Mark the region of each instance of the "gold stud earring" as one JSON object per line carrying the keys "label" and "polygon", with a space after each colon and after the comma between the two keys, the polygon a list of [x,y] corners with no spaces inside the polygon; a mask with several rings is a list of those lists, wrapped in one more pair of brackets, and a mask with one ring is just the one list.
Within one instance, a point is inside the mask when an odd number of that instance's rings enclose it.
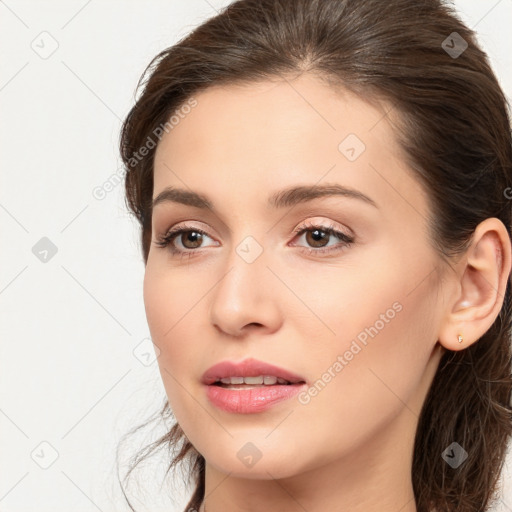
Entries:
{"label": "gold stud earring", "polygon": [[462,335],[459,334],[458,337],[458,342],[461,343],[463,342],[463,338]]}

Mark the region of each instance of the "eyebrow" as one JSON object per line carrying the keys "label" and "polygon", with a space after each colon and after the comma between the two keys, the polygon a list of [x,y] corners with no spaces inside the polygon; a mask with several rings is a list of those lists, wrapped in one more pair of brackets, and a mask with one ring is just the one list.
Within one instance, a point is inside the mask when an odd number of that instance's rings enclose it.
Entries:
{"label": "eyebrow", "polygon": [[[321,197],[334,196],[341,196],[360,200],[377,208],[375,201],[361,192],[338,184],[329,184],[325,185],[294,186],[275,193],[268,197],[267,204],[269,208],[276,209],[294,206],[298,204],[308,202]],[[193,191],[171,187],[167,187],[160,192],[153,200],[152,207],[165,202],[172,202],[191,206],[202,209],[213,209],[213,204],[206,196]]]}

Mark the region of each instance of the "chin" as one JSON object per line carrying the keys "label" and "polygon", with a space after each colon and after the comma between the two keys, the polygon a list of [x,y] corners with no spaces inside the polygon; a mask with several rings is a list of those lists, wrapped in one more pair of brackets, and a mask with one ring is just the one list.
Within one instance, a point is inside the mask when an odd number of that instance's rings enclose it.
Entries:
{"label": "chin", "polygon": [[265,454],[266,448],[258,450],[254,444],[248,442],[242,444],[241,448],[233,448],[234,457],[228,457],[227,455],[231,450],[220,447],[221,453],[217,454],[213,454],[209,457],[205,457],[207,464],[212,466],[222,473],[228,474],[233,477],[261,480],[279,479],[291,477],[300,472],[301,465],[297,459],[297,452],[292,453],[278,452],[274,450],[270,453]]}

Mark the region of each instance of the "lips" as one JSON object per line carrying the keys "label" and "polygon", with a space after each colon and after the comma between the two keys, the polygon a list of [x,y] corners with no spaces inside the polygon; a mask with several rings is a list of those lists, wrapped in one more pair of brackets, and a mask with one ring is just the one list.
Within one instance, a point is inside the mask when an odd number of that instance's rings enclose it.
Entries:
{"label": "lips", "polygon": [[202,376],[202,383],[206,385],[212,385],[223,378],[234,377],[246,377],[269,376],[274,376],[285,380],[292,384],[301,383],[306,383],[305,378],[290,371],[256,359],[250,358],[237,363],[230,361],[224,361],[217,364],[208,369]]}

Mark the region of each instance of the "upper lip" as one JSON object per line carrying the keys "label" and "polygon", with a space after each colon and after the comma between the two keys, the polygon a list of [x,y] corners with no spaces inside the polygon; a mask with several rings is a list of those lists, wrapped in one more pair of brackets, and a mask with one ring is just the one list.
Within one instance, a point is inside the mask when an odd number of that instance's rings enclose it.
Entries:
{"label": "upper lip", "polygon": [[211,367],[203,374],[202,381],[203,384],[210,385],[223,378],[239,376],[245,377],[264,376],[273,376],[282,378],[292,383],[305,382],[304,378],[285,369],[276,366],[253,358],[249,358],[237,363],[232,361],[223,361]]}

